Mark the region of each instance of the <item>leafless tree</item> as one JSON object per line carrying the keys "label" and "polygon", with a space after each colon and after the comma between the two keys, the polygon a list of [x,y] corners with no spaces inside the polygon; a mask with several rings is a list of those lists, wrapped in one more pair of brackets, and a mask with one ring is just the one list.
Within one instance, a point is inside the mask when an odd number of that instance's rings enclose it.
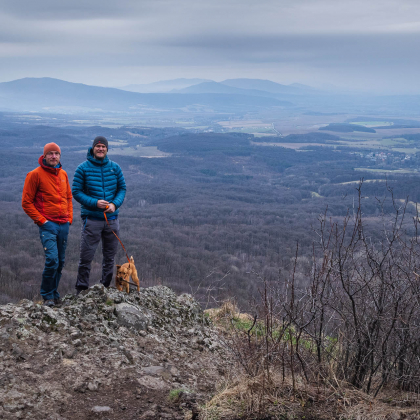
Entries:
{"label": "leafless tree", "polygon": [[[288,278],[279,278],[279,282],[268,282],[261,277],[260,299],[255,306],[255,315],[249,328],[236,328],[234,335],[234,350],[248,374],[259,374],[264,370],[268,375],[274,370],[281,370],[284,377],[289,374],[295,389],[296,375],[301,375],[307,382],[322,381],[347,383],[376,396],[384,386],[395,386],[405,390],[417,392],[420,378],[420,305],[419,246],[417,234],[418,217],[414,217],[414,225],[409,223],[407,210],[408,200],[403,203],[394,199],[392,190],[388,188],[388,195],[378,202],[382,219],[382,230],[378,241],[378,231],[374,232],[362,212],[362,182],[358,188],[358,205],[341,220],[330,218],[327,212],[319,217],[319,225],[316,230],[317,240],[314,244],[311,270],[306,287],[297,287],[295,279],[297,274],[298,247],[296,251],[295,264]],[[385,200],[391,200],[394,212],[391,216],[383,211]]]}

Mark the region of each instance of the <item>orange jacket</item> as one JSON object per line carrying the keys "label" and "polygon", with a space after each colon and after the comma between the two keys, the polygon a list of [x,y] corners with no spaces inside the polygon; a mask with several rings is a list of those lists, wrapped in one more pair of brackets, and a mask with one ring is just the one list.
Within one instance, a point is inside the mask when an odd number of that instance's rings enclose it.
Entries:
{"label": "orange jacket", "polygon": [[22,206],[25,212],[37,225],[41,225],[48,220],[59,223],[73,222],[73,214],[72,195],[67,174],[62,168],[54,168],[44,165],[42,156],[38,159],[40,166],[27,174],[22,195]]}

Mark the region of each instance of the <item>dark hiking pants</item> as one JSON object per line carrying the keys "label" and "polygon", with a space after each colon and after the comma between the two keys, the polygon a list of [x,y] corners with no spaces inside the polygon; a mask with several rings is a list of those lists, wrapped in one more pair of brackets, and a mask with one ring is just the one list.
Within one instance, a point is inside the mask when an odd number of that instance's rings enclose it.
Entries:
{"label": "dark hiking pants", "polygon": [[112,281],[114,266],[114,261],[118,246],[118,240],[113,233],[112,229],[118,236],[119,232],[119,223],[118,219],[109,220],[110,227],[105,220],[96,220],[87,218],[82,227],[81,236],[80,255],[76,285],[76,289],[87,289],[89,286],[89,278],[91,267],[91,263],[100,240],[102,241],[102,252],[103,256],[102,263],[102,276],[101,283],[108,288]]}
{"label": "dark hiking pants", "polygon": [[59,298],[58,288],[65,260],[65,253],[67,245],[67,240],[69,232],[69,223],[64,223],[60,224],[48,220],[45,224],[39,226],[39,230],[41,242],[44,249],[45,257],[45,266],[42,275],[42,279],[40,293],[44,300],[57,299]]}

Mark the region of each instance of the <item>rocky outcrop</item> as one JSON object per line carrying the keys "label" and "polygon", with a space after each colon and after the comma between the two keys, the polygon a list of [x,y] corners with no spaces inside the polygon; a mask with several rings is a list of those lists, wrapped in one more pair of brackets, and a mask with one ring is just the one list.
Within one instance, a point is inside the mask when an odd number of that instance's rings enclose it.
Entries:
{"label": "rocky outcrop", "polygon": [[46,419],[105,418],[109,419],[158,418],[176,419],[193,418],[196,404],[208,397],[226,367],[226,359],[217,334],[195,300],[189,295],[178,296],[165,286],[153,287],[129,294],[97,285],[77,297],[67,295],[60,307],[50,308],[25,300],[19,303],[0,306],[0,419]]}

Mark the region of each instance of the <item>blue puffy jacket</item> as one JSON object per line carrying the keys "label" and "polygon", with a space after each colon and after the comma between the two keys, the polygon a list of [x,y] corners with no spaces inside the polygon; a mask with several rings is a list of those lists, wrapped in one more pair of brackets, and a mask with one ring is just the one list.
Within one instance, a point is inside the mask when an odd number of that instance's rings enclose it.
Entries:
{"label": "blue puffy jacket", "polygon": [[124,200],[126,192],[126,185],[122,171],[119,165],[111,160],[106,156],[102,161],[94,158],[92,146],[90,147],[87,154],[87,160],[78,166],[75,173],[72,186],[72,192],[73,196],[81,205],[81,213],[82,217],[93,217],[105,220],[102,209],[97,208],[97,200],[105,200],[114,204],[116,208],[116,212],[107,214],[107,217],[112,218],[118,215],[119,209]]}

